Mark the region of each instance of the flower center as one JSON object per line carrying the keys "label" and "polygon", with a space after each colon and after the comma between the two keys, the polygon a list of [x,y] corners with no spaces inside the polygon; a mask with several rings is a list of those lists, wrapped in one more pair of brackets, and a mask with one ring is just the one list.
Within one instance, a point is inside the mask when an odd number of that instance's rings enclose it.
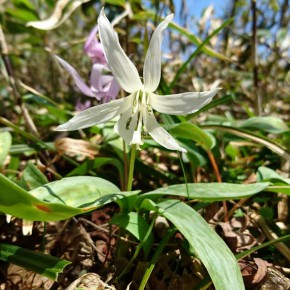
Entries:
{"label": "flower center", "polygon": [[134,99],[132,106],[132,113],[126,124],[126,129],[128,130],[129,128],[134,115],[137,114],[137,123],[135,128],[134,129],[132,140],[130,144],[136,144],[138,149],[140,147],[138,146],[143,144],[142,139],[142,135],[143,119],[144,109],[146,109],[150,115],[152,111],[149,101],[149,94],[144,91],[138,91]]}

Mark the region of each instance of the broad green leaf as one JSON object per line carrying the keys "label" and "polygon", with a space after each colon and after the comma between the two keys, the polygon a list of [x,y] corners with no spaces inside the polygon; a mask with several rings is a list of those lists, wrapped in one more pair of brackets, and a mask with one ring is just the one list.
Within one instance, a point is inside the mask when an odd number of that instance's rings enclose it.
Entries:
{"label": "broad green leaf", "polygon": [[117,202],[123,211],[133,208],[138,195],[138,191],[130,192],[120,192],[119,188],[107,180],[98,177],[86,176],[77,176],[75,177],[67,177],[60,180],[49,183],[28,192],[41,200],[53,203],[61,203],[76,208],[84,208],[85,211],[90,211],[96,208],[111,202]]}
{"label": "broad green leaf", "polygon": [[157,204],[160,213],[174,224],[174,225],[184,236],[190,244],[198,258],[200,259],[206,268],[212,280],[216,290],[241,290],[245,289],[239,266],[233,254],[223,240],[219,236],[196,211],[186,204],[176,200],[170,199]]}
{"label": "broad green leaf", "polygon": [[[131,233],[134,237],[140,241],[144,240],[146,234],[149,228],[149,226],[144,217],[135,212],[130,212],[128,213],[118,214],[113,216],[111,223],[116,225],[126,230]],[[145,242],[143,245],[145,256],[147,256],[150,252],[153,241],[153,236],[151,232],[149,236],[149,237]]]}
{"label": "broad green leaf", "polygon": [[259,167],[257,173],[257,181],[266,181],[271,182],[272,186],[269,186],[267,189],[268,191],[282,193],[289,195],[290,195],[290,180],[289,178],[285,178],[283,177],[273,170],[269,168],[265,167]]}
{"label": "broad green leaf", "polygon": [[172,134],[176,137],[186,139],[190,139],[192,140],[202,147],[205,151],[209,151],[213,148],[215,144],[212,139],[205,131],[201,129],[197,126],[195,124],[186,122],[187,123],[182,123],[170,129],[171,134]]}
{"label": "broad green leaf", "polygon": [[75,177],[69,177],[56,181],[46,184],[35,189],[30,191],[29,193],[39,199],[53,203],[60,203],[68,205],[74,207],[85,207],[94,203],[99,198],[115,193],[119,193],[120,191],[117,186],[106,180],[101,178],[88,176],[79,176]]}
{"label": "broad green leaf", "polygon": [[258,168],[257,175],[257,181],[269,181],[273,182],[275,180],[280,181],[286,184],[289,184],[290,186],[290,180],[289,178],[285,178],[280,175],[275,171],[269,168],[262,166]]}
{"label": "broad green leaf", "polygon": [[117,202],[123,211],[127,210],[131,210],[134,206],[137,198],[138,192],[120,192],[118,188],[110,182],[100,178],[87,176],[81,177],[72,177],[49,183],[28,192],[1,174],[0,175],[0,186],[1,190],[0,201],[0,211],[23,219],[35,221],[53,221],[66,219],[79,214],[91,211],[110,202]]}
{"label": "broad green leaf", "polygon": [[27,189],[30,190],[34,189],[38,187],[47,183],[48,183],[48,181],[45,175],[30,161],[27,164],[27,165],[23,171],[22,178],[22,180],[26,186]]}
{"label": "broad green leaf", "polygon": [[55,204],[47,202],[42,201],[36,198],[4,176],[5,175],[0,174],[0,186],[1,190],[0,199],[0,211],[14,216],[20,218],[33,221],[52,221],[61,220],[69,218],[78,214],[84,213],[87,209],[82,209],[70,207],[63,204]]}
{"label": "broad green leaf", "polygon": [[275,134],[281,133],[288,130],[288,127],[282,119],[276,117],[270,116],[266,116],[264,117],[253,117],[248,119],[241,124],[242,129],[243,128],[252,128],[262,130],[271,133],[277,133]]}
{"label": "broad green leaf", "polygon": [[270,139],[254,134],[251,132],[241,129],[239,129],[227,126],[219,125],[205,125],[207,126],[202,126],[202,128],[207,129],[213,129],[230,133],[237,136],[248,139],[255,142],[268,148],[282,157],[290,161],[290,154],[286,149],[279,145],[271,141]]}
{"label": "broad green leaf", "polygon": [[[157,199],[165,195],[172,195],[177,196],[188,197],[191,199],[197,199],[203,201],[210,202],[226,200],[235,199],[239,199],[243,198],[248,197],[264,190],[269,186],[269,182],[260,182],[262,183],[248,184],[243,184],[221,183],[191,183],[185,184],[172,185],[167,187],[157,189],[153,191],[140,195],[138,199],[138,203],[145,199]],[[189,196],[187,190],[188,186]]]}
{"label": "broad green leaf", "polygon": [[7,131],[5,132],[0,132],[0,168],[2,167],[5,160],[8,154],[12,143],[12,139],[11,134]]}
{"label": "broad green leaf", "polygon": [[57,281],[59,274],[63,272],[64,268],[72,262],[48,255],[37,252],[12,245],[3,243],[0,243],[0,260],[12,263],[28,270],[30,270],[55,281]]}

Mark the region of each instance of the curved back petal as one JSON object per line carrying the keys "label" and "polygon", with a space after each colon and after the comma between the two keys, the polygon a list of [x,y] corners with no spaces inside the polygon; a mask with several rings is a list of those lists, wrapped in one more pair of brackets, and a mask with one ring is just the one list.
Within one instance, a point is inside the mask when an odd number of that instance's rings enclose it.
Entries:
{"label": "curved back petal", "polygon": [[160,23],[154,32],[150,42],[145,61],[143,70],[144,86],[146,92],[154,92],[157,88],[159,84],[161,75],[161,47],[163,35],[163,32],[167,27],[169,23],[173,18],[173,14],[166,16],[165,20]]}
{"label": "curved back petal", "polygon": [[121,47],[118,38],[117,34],[114,30],[111,24],[104,14],[104,10],[103,8],[98,19],[100,36],[104,49],[108,64],[114,76],[117,80],[122,88],[129,93],[142,89],[143,86],[140,79],[137,69],[125,53]]}

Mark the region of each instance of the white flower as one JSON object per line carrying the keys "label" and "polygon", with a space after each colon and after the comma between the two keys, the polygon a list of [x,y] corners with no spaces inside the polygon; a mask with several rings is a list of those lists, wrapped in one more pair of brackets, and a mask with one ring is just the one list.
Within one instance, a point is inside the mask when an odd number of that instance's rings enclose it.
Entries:
{"label": "white flower", "polygon": [[98,21],[101,40],[110,69],[122,88],[129,93],[129,96],[100,105],[93,107],[81,112],[66,123],[57,127],[56,130],[61,131],[67,131],[85,128],[108,121],[119,115],[121,115],[115,127],[119,135],[129,144],[142,145],[142,129],[146,132],[158,143],[168,149],[186,152],[167,131],[158,124],[153,113],[153,109],[162,113],[174,115],[183,115],[193,113],[205,105],[210,102],[219,89],[215,89],[203,92],[190,92],[163,96],[153,93],[157,88],[159,84],[161,75],[161,45],[163,33],[172,19],[173,14],[166,17],[158,26],[154,32],[150,42],[145,61],[143,71],[143,84],[140,78],[137,69],[125,53],[119,44],[118,37],[111,24],[106,17],[102,8]]}

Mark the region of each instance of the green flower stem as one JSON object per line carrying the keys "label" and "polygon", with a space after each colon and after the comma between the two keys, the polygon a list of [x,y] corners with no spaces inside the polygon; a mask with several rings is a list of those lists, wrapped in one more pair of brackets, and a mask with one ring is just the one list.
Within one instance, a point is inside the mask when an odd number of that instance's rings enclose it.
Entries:
{"label": "green flower stem", "polygon": [[182,159],[181,153],[179,152],[178,151],[178,155],[181,167],[183,174],[186,187],[187,195],[188,200],[189,198],[189,192],[187,178],[184,166]]}
{"label": "green flower stem", "polygon": [[126,185],[128,185],[128,158],[126,150],[126,144],[124,140],[123,141],[123,152],[124,168],[123,185],[124,189],[123,187],[122,190],[125,190]]}
{"label": "green flower stem", "polygon": [[154,268],[158,259],[160,256],[163,250],[166,246],[168,243],[168,242],[172,236],[176,231],[176,229],[172,229],[168,231],[167,231],[166,235],[163,238],[155,251],[153,256],[145,272],[139,287],[138,290],[142,290],[146,288],[145,287]]}
{"label": "green flower stem", "polygon": [[128,176],[127,191],[131,191],[132,190],[133,176],[135,162],[136,150],[136,146],[134,143],[132,146],[130,158],[129,172]]}

